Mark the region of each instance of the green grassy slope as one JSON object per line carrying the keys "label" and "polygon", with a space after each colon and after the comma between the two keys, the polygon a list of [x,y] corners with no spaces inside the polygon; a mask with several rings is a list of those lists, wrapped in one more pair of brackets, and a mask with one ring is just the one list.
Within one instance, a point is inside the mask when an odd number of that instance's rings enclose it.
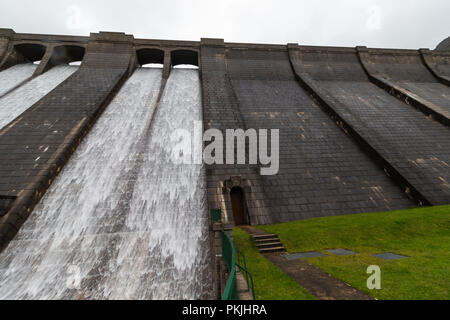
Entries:
{"label": "green grassy slope", "polygon": [[[325,249],[338,248],[350,249],[360,254],[350,256],[338,256],[329,254],[325,257],[313,258],[306,260],[314,265],[357,288],[380,299],[450,299],[450,206],[441,206],[397,211],[327,217],[258,227],[268,232],[278,234],[288,252],[320,251],[326,254]],[[381,290],[369,290],[366,285],[367,275],[366,270],[369,265],[378,265],[381,269]],[[373,253],[391,252],[411,257],[403,260],[387,261],[372,256]],[[244,236],[237,234],[240,239]]]}
{"label": "green grassy slope", "polygon": [[291,278],[261,255],[256,248],[250,235],[244,231],[236,227],[233,231],[234,244],[245,254],[248,270],[252,273],[254,281],[256,300],[295,300],[316,299],[305,290],[305,289],[300,286]]}

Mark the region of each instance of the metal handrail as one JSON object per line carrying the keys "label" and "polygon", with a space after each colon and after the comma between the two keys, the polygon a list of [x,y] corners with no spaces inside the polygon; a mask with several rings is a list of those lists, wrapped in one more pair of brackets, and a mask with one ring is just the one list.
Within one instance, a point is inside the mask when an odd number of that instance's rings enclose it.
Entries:
{"label": "metal handrail", "polygon": [[[245,256],[236,246],[235,248],[237,255],[237,264],[239,265],[243,265],[244,268],[247,269],[246,261]],[[248,282],[248,277],[247,273],[245,274],[247,285],[248,286],[249,286]]]}
{"label": "metal handrail", "polygon": [[245,255],[236,247],[235,247],[233,242],[229,235],[222,230],[221,232],[222,240],[222,256],[227,266],[229,273],[228,279],[222,296],[222,300],[238,300],[236,277],[236,266],[244,272],[247,284],[247,292],[251,287],[252,295],[253,299],[255,299],[254,287],[254,283],[253,278],[251,274],[247,269],[246,260]]}
{"label": "metal handrail", "polygon": [[243,267],[239,264],[237,264],[240,270],[244,271],[245,275],[246,273],[247,287],[247,291],[251,290],[250,289],[250,287],[248,279],[250,279],[251,287],[251,289],[253,300],[255,300],[254,285],[253,277],[252,276],[250,272],[244,267]]}
{"label": "metal handrail", "polygon": [[242,265],[241,260],[241,259],[243,260],[243,264],[245,268],[247,267],[246,262],[245,255],[237,248],[239,247],[235,247],[235,248],[237,255],[237,263]]}
{"label": "metal handrail", "polygon": [[228,279],[222,296],[222,300],[237,300],[237,295],[236,272],[236,257],[235,250],[233,242],[229,236],[222,230],[222,255],[224,259],[228,269],[229,273]]}

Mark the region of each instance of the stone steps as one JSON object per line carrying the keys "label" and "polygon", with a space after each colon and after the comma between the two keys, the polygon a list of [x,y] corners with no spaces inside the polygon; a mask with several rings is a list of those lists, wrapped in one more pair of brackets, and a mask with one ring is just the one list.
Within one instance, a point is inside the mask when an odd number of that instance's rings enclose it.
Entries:
{"label": "stone steps", "polygon": [[269,239],[278,238],[278,235],[274,234],[254,234],[253,237],[256,240],[262,240]]}
{"label": "stone steps", "polygon": [[281,242],[280,241],[276,241],[274,242],[262,243],[260,244],[256,243],[257,248],[259,249],[272,248],[282,246]]}
{"label": "stone steps", "polygon": [[254,240],[256,244],[263,244],[267,243],[276,242],[280,240],[277,238],[267,238],[269,239],[264,239],[256,240],[256,239]]}
{"label": "stone steps", "polygon": [[282,245],[277,247],[265,248],[259,249],[259,252],[263,254],[269,253],[284,252],[285,252],[285,249]]}
{"label": "stone steps", "polygon": [[269,253],[284,252],[286,251],[281,242],[277,234],[253,234],[253,238],[256,246],[260,253],[265,254]]}

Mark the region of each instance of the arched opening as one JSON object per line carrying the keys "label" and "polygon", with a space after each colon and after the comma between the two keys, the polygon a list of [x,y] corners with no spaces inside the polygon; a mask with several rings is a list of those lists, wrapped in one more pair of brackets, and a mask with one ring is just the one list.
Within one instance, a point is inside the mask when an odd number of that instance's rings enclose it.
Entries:
{"label": "arched opening", "polygon": [[171,64],[173,68],[183,68],[198,69],[199,64],[198,61],[198,54],[196,51],[186,50],[175,50],[171,52]]}
{"label": "arched opening", "polygon": [[147,49],[141,49],[136,52],[138,62],[139,66],[146,68],[163,68],[164,60],[164,50],[145,48]]}
{"label": "arched opening", "polygon": [[243,191],[241,187],[235,186],[230,191],[230,195],[234,222],[236,226],[248,224],[247,217],[247,211],[245,203],[245,196]]}
{"label": "arched opening", "polygon": [[42,60],[46,50],[46,48],[44,45],[36,44],[18,44],[14,46],[15,51],[17,52],[28,61],[33,63]]}
{"label": "arched opening", "polygon": [[60,46],[56,46],[53,50],[52,55],[50,59],[50,65],[55,66],[61,64],[80,65],[84,57],[85,51],[84,47],[69,45],[62,45]]}
{"label": "arched opening", "polygon": [[189,64],[180,64],[172,67],[175,69],[198,69],[198,66],[193,65]]}
{"label": "arched opening", "polygon": [[150,63],[146,64],[140,66],[143,68],[157,68],[161,69],[163,68],[163,64],[157,63]]}

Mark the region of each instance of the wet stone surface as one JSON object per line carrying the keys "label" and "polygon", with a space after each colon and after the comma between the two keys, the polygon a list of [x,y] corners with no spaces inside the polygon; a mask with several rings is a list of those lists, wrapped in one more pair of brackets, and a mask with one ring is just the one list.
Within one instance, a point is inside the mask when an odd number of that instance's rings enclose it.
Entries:
{"label": "wet stone surface", "polygon": [[325,250],[329,253],[333,253],[331,254],[342,256],[347,255],[351,255],[356,254],[358,253],[350,250],[344,249],[337,248],[339,249],[333,249]]}
{"label": "wet stone surface", "polygon": [[409,258],[409,257],[392,253],[380,253],[378,254],[374,254],[375,257],[386,260],[393,260],[404,259]]}

